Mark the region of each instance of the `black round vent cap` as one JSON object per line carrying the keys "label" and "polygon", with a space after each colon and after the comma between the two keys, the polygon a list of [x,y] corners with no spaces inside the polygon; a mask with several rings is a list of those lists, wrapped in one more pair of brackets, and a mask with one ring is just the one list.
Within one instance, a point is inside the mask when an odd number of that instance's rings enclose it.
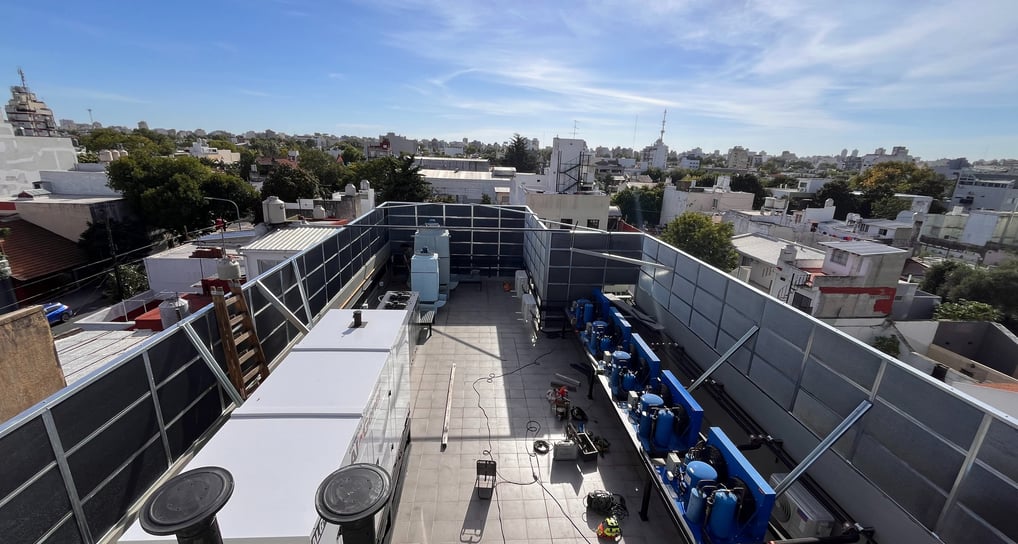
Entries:
{"label": "black round vent cap", "polygon": [[147,532],[154,535],[170,535],[208,523],[227,502],[234,491],[234,480],[230,472],[220,467],[203,467],[177,475],[158,488],[143,506],[140,518],[141,527]]}
{"label": "black round vent cap", "polygon": [[359,463],[343,467],[329,475],[319,486],[315,502],[316,509],[323,519],[333,524],[344,524],[363,520],[377,513],[387,502],[390,492],[390,476],[384,469],[375,464]]}

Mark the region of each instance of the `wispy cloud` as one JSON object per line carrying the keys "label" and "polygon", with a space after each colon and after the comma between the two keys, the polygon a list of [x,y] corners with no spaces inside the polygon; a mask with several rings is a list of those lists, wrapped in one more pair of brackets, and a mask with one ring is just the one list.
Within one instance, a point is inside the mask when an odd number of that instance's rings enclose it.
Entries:
{"label": "wispy cloud", "polygon": [[137,97],[117,93],[100,90],[71,87],[49,86],[44,86],[48,95],[102,101],[139,104],[146,104],[151,102]]}
{"label": "wispy cloud", "polygon": [[[588,2],[578,6],[530,5],[523,25],[486,5],[387,0],[382,5],[418,24],[389,33],[387,41],[446,69],[424,79],[436,92],[422,91],[428,98],[452,108],[490,115],[603,112],[606,116],[646,113],[667,108],[675,114],[720,119],[748,129],[760,127],[851,132],[862,128],[858,114],[898,109],[942,108],[972,102],[1017,105],[1013,89],[1018,86],[1018,41],[1012,38],[1018,15],[1010,0],[954,0],[907,6],[867,0],[849,10],[838,2],[803,0],[756,1],[724,0],[709,5],[685,0],[662,2]],[[488,96],[476,95],[480,82]]]}
{"label": "wispy cloud", "polygon": [[345,80],[347,77],[345,73],[337,72],[331,72],[327,74],[327,78],[334,80]]}
{"label": "wispy cloud", "polygon": [[257,90],[249,89],[238,89],[238,93],[249,96],[263,98],[267,98],[274,97],[276,96],[272,94],[267,92]]}

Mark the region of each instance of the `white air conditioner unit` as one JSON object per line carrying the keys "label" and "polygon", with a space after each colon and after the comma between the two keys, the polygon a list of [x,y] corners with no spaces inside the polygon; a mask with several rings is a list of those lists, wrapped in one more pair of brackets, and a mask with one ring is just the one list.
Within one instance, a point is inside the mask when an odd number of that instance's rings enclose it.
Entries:
{"label": "white air conditioner unit", "polygon": [[524,323],[529,330],[533,325],[537,316],[537,306],[535,298],[530,293],[524,293],[521,298],[521,311]]}
{"label": "white air conditioner unit", "polygon": [[[831,535],[835,525],[835,520],[828,510],[821,505],[800,483],[796,482],[787,491],[777,498],[772,513],[773,518],[781,525],[791,538],[825,537]],[[774,473],[769,478],[769,484],[775,488],[787,475],[786,473]]]}
{"label": "white air conditioner unit", "polygon": [[524,270],[517,270],[515,273],[515,295],[519,297],[528,292],[529,282],[529,278],[527,272]]}

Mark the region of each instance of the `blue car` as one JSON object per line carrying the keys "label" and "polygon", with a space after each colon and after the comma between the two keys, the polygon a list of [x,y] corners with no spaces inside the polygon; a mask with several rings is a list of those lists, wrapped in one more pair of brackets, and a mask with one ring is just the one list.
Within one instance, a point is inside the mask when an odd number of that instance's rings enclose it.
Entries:
{"label": "blue car", "polygon": [[43,304],[43,309],[48,321],[52,325],[68,322],[73,315],[73,312],[67,305],[57,302]]}

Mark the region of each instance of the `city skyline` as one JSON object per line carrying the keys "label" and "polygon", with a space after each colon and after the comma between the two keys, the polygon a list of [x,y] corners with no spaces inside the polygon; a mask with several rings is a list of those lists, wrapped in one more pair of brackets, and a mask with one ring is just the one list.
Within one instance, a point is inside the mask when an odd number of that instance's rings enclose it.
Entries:
{"label": "city skyline", "polygon": [[47,2],[8,6],[14,20],[36,20],[40,23],[12,25],[0,41],[9,54],[4,83],[18,84],[16,66],[24,67],[30,87],[53,109],[57,119],[87,120],[89,107],[99,123],[132,127],[142,119],[152,127],[213,130],[372,135],[392,131],[409,137],[506,141],[516,132],[549,145],[554,136],[582,138],[590,145],[642,148],[658,138],[663,110],[669,110],[664,142],[677,152],[695,147],[724,150],[737,145],[774,154],[786,149],[802,155],[827,155],[858,147],[861,154],[902,144],[924,160],[962,156],[975,160],[1013,157],[1018,146],[1018,94],[1018,42],[1009,38],[1018,16],[1005,1],[945,2],[907,7],[871,2],[851,5],[797,2],[695,4],[691,3],[536,5],[494,10],[469,4],[387,0],[345,5],[282,0],[260,3],[176,4],[173,12],[146,4],[123,9],[88,3],[68,5]]}

